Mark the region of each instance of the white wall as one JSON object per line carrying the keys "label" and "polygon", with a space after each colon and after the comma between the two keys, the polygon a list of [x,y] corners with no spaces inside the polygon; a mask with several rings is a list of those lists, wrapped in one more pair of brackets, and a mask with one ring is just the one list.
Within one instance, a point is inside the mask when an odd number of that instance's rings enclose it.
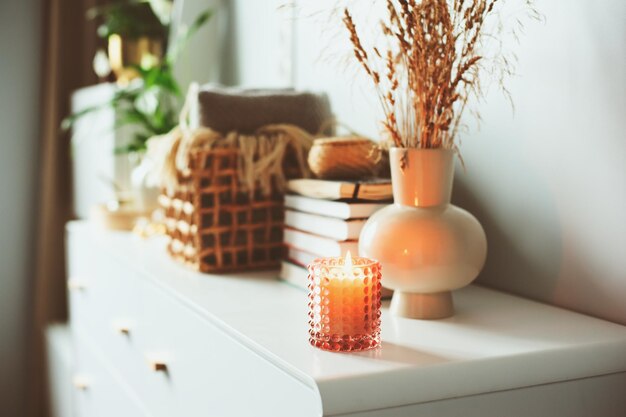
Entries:
{"label": "white wall", "polygon": [[35,0],[0,1],[0,228],[0,416],[23,416],[26,358],[25,354],[27,333],[29,328],[27,304],[28,290],[31,280],[33,243],[32,238],[35,207],[34,203],[39,113],[39,86],[40,68],[39,63],[40,17],[39,12],[40,2]]}
{"label": "white wall", "polygon": [[[478,281],[484,284],[589,314],[626,324],[626,119],[625,93],[626,33],[626,3],[620,0],[606,0],[600,3],[581,0],[537,1],[547,23],[529,23],[518,49],[520,75],[509,84],[516,106],[515,115],[501,95],[494,91],[481,107],[482,129],[463,138],[461,147],[468,171],[457,170],[454,202],[473,212],[485,226],[489,241],[488,262]],[[336,0],[296,0],[293,47],[278,34],[288,19],[273,1],[233,0],[235,30],[227,42],[240,46],[230,72],[237,74],[228,81],[260,86],[281,82],[279,62],[270,58],[291,53],[293,61],[293,82],[296,87],[328,91],[338,117],[356,130],[375,137],[377,133],[378,110],[367,80],[344,60],[347,52],[344,34],[329,17],[314,10],[337,7]],[[358,7],[369,8],[370,18],[376,18],[376,7],[370,2],[361,2]]]}
{"label": "white wall", "polygon": [[184,92],[192,81],[203,83],[219,80],[221,70],[220,57],[224,52],[224,45],[223,40],[228,21],[228,14],[223,12],[230,0],[176,0],[173,9],[172,29],[170,39],[178,38],[185,28],[190,26],[200,14],[209,9],[214,12],[210,19],[188,42],[178,58],[175,67],[175,76]]}
{"label": "white wall", "polygon": [[459,176],[461,187],[458,201],[480,216],[487,229],[491,252],[481,281],[490,285],[583,312],[626,324],[626,133],[626,3],[619,0],[606,0],[600,3],[561,0],[545,2],[541,6],[547,20],[544,25],[533,25],[519,49],[519,76],[510,85],[517,107],[513,117],[501,97],[493,95],[485,105],[483,130],[464,141],[463,151],[468,161],[468,174]]}

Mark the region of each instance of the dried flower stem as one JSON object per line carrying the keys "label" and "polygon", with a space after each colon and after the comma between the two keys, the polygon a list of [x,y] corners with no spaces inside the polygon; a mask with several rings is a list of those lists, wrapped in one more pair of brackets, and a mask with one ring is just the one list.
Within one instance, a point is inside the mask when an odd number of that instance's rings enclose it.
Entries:
{"label": "dried flower stem", "polygon": [[[385,52],[373,47],[371,54],[364,48],[352,15],[346,8],[343,15],[343,22],[349,33],[354,55],[364,70],[372,79],[386,119],[381,123],[396,147],[457,149],[455,139],[458,134],[462,115],[471,96],[480,96],[482,92],[479,77],[485,57],[478,52],[484,38],[496,37],[487,31],[486,23],[496,12],[498,0],[386,0],[387,19],[381,23],[382,32],[389,45]],[[502,73],[512,74],[511,65],[505,55],[493,60],[502,64]],[[531,15],[538,15],[529,0],[527,4]]]}

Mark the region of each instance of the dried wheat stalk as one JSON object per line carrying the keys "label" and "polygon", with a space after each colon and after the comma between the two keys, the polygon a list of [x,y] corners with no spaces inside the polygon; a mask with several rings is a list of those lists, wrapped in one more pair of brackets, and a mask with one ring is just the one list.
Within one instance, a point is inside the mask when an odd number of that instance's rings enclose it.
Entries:
{"label": "dried wheat stalk", "polygon": [[[486,24],[497,12],[498,0],[386,0],[387,17],[381,24],[384,37],[388,44],[387,50],[381,52],[377,46],[368,51],[363,45],[353,17],[348,9],[344,9],[343,21],[349,33],[355,57],[373,81],[386,118],[381,124],[396,147],[417,148],[439,148],[456,149],[455,139],[461,126],[461,117],[470,98],[483,94],[479,78],[485,58],[480,52],[484,38],[496,39],[498,35],[490,31],[501,29],[501,24],[486,30]],[[491,60],[499,69],[501,74],[509,75],[513,72],[511,59],[504,54],[496,55]],[[526,0],[529,16],[538,16],[530,0]],[[500,75],[497,80],[502,82],[504,76]]]}

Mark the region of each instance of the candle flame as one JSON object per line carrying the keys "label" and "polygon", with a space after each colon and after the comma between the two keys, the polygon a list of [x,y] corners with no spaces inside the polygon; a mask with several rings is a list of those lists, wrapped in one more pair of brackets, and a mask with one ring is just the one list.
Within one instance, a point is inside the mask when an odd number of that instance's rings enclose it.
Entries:
{"label": "candle flame", "polygon": [[350,251],[347,251],[345,258],[344,264],[344,268],[345,270],[348,275],[351,274],[353,265],[353,263]]}

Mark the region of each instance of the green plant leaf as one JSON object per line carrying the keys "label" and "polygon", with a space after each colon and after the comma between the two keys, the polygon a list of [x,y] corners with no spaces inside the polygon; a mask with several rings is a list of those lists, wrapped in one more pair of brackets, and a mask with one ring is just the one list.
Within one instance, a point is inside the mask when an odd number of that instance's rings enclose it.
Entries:
{"label": "green plant leaf", "polygon": [[110,102],[99,105],[88,107],[80,111],[71,114],[71,115],[64,118],[61,123],[61,130],[66,131],[73,127],[76,121],[84,116],[88,114],[102,109],[110,106],[113,104]]}
{"label": "green plant leaf", "polygon": [[143,143],[140,139],[136,139],[133,143],[124,146],[116,147],[114,150],[114,154],[119,155],[126,154],[134,152],[141,152],[146,150],[145,140]]}
{"label": "green plant leaf", "polygon": [[173,75],[173,74],[169,66],[164,66],[165,70],[159,73],[159,85],[166,90],[176,95],[176,96],[183,97],[179,86]]}
{"label": "green plant leaf", "polygon": [[143,123],[143,118],[138,115],[134,112],[125,112],[118,117],[115,122],[115,129],[125,126],[130,125],[134,125]]}
{"label": "green plant leaf", "polygon": [[[132,82],[127,86],[116,90],[110,102],[75,113],[63,120],[62,127],[66,129],[72,126],[76,120],[89,113],[105,107],[112,107],[116,113],[115,129],[126,125],[135,126],[137,130],[130,144],[116,149],[115,153],[124,153],[145,150],[147,140],[153,136],[168,133],[178,125],[178,114],[182,100],[182,93],[180,87],[173,74],[173,66],[179,54],[186,45],[188,41],[212,16],[212,10],[206,10],[197,17],[189,28],[181,31],[162,62],[150,68],[143,68],[138,65],[132,65],[140,76],[141,82]],[[122,3],[126,4],[129,0],[121,2],[117,1],[106,6],[90,10],[89,18],[105,17],[103,32],[110,33],[115,27],[108,19],[113,18],[118,19],[115,24],[121,26],[125,24],[133,24],[123,20],[129,17],[123,14]],[[156,107],[153,103],[141,100],[153,100],[156,95]],[[136,0],[140,3],[147,4],[146,0]]]}

